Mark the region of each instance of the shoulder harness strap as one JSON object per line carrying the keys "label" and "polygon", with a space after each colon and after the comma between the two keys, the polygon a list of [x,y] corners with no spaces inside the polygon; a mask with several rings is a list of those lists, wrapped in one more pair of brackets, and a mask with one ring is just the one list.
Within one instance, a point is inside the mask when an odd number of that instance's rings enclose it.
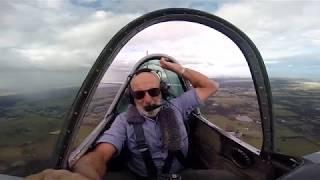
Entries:
{"label": "shoulder harness strap", "polygon": [[188,164],[186,159],[183,154],[181,150],[176,150],[178,151],[168,151],[168,155],[165,161],[165,163],[162,169],[162,173],[167,174],[170,172],[171,166],[173,162],[174,157],[176,157],[179,162],[180,163],[185,167],[187,167],[187,163]]}
{"label": "shoulder harness strap", "polygon": [[155,165],[152,159],[152,156],[148,145],[146,142],[144,132],[142,125],[143,121],[144,123],[144,118],[141,117],[138,112],[134,106],[130,106],[128,110],[128,122],[133,125],[135,135],[136,139],[137,147],[143,158],[146,168],[147,172],[149,177],[155,177],[157,174],[157,170]]}

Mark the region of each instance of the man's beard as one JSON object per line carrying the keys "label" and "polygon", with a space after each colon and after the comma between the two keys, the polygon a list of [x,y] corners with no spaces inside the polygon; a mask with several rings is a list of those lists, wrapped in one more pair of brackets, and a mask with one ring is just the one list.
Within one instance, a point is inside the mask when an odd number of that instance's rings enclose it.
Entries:
{"label": "man's beard", "polygon": [[137,107],[138,111],[142,114],[150,118],[152,118],[156,117],[160,110],[161,110],[161,106],[163,105],[159,104],[160,105],[152,104],[154,105],[150,105],[143,107]]}

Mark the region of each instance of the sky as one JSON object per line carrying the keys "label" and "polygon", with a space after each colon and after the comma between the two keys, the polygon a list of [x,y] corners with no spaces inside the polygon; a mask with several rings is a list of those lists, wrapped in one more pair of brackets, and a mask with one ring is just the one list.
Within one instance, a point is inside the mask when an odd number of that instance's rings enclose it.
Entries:
{"label": "sky", "polygon": [[[73,86],[80,86],[86,75],[102,50],[115,33],[132,20],[148,12],[159,9],[171,7],[181,7],[198,9],[218,16],[232,23],[249,36],[258,48],[263,58],[270,77],[282,77],[320,79],[320,20],[320,1],[225,1],[179,0],[175,1],[165,0],[151,0],[147,1],[129,0],[112,0],[108,1],[96,0],[30,0],[26,1],[10,0],[0,0],[0,92],[27,89],[40,89]],[[240,51],[226,38],[214,30],[198,25],[188,25],[180,23],[164,23],[147,28],[131,40],[121,51],[107,73],[104,79],[117,81],[133,62],[143,57],[147,53],[166,53],[178,59],[180,63],[201,71],[212,77],[232,75],[243,77],[250,75]]]}

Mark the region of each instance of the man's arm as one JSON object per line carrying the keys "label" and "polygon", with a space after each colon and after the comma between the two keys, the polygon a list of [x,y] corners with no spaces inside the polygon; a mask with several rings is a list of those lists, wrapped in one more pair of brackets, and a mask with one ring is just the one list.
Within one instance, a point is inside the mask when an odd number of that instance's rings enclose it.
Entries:
{"label": "man's arm", "polygon": [[27,180],[47,180],[51,179],[56,180],[91,180],[86,177],[82,176],[81,174],[75,173],[72,172],[64,169],[57,169],[59,170],[51,169],[47,169],[38,173],[30,175],[24,178]]}
{"label": "man's arm", "polygon": [[198,96],[202,102],[203,102],[208,99],[209,96],[217,92],[219,85],[216,81],[211,80],[207,77],[201,73],[191,69],[185,68],[182,65],[174,63],[168,62],[166,58],[161,58],[160,63],[161,67],[172,71],[180,75],[184,78],[189,81],[196,90]]}
{"label": "man's arm", "polygon": [[81,174],[93,180],[100,180],[104,175],[107,169],[106,163],[107,165],[107,163],[117,151],[115,147],[111,144],[107,143],[101,143],[93,150],[95,151],[90,152],[84,156],[80,158],[73,168],[73,171]]}
{"label": "man's arm", "polygon": [[100,180],[105,173],[106,169],[106,164],[112,157],[114,153],[115,155],[116,150],[114,146],[108,143],[100,143],[95,149],[95,150],[91,152],[80,158],[73,168],[74,173],[67,170],[62,169],[58,170],[51,169],[47,169],[39,173],[30,175],[26,177],[26,180],[46,180],[50,179],[61,180]]}

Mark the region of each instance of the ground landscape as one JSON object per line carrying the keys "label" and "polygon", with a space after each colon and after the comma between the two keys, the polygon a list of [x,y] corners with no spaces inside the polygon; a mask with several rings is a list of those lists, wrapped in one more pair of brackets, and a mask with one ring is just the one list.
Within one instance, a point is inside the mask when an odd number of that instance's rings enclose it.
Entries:
{"label": "ground landscape", "polygon": [[[0,173],[25,175],[25,174],[38,171],[37,167],[31,166],[31,164],[38,164],[40,168],[47,167],[63,123],[63,118],[67,112],[74,98],[78,88],[65,88],[40,93],[19,95],[7,93],[0,95]],[[278,152],[282,152],[293,155],[303,155],[318,151],[320,151],[320,83],[294,79],[271,79],[275,115],[274,119],[275,147]],[[262,136],[258,102],[257,103],[254,87],[250,79],[241,79],[237,78],[229,79],[223,78],[218,80],[220,84],[220,90],[216,96],[210,98],[201,109],[202,114],[211,122],[217,125],[222,129],[252,145],[260,149],[262,142]],[[120,84],[101,84],[93,98],[93,100],[89,106],[86,114],[75,146],[80,143],[83,139],[101,120],[104,116],[116,93],[120,87]],[[31,169],[21,169],[22,165]]]}
{"label": "ground landscape", "polygon": [[273,95],[273,100],[275,105],[274,109],[275,119],[275,138],[276,150],[282,152],[289,152],[292,154],[297,155],[308,154],[320,150],[320,82],[312,82],[303,80],[291,79],[275,79],[271,80]]}

